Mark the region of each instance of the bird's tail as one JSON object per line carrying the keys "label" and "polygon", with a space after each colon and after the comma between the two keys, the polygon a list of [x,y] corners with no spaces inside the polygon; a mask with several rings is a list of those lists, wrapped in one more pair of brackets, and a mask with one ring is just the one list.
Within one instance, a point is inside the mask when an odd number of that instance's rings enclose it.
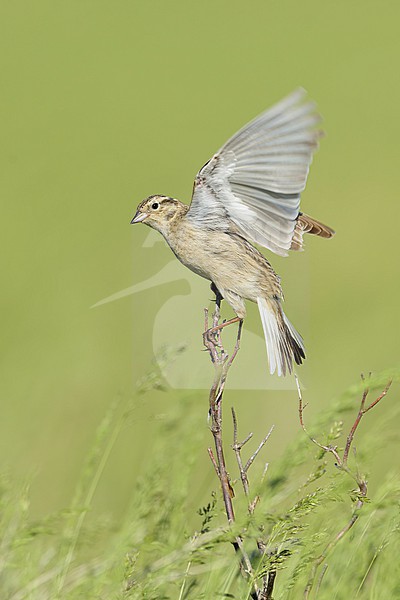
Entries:
{"label": "bird's tail", "polygon": [[257,300],[265,337],[270,370],[270,374],[274,374],[276,370],[278,376],[285,375],[287,371],[291,374],[293,366],[293,360],[300,365],[305,357],[304,343],[302,338],[287,318],[282,309],[279,300],[268,301],[260,296]]}

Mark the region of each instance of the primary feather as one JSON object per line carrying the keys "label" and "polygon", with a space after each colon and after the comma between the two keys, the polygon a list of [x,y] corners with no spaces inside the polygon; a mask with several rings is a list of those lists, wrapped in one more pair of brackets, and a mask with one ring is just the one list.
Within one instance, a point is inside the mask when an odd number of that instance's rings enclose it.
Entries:
{"label": "primary feather", "polygon": [[195,223],[214,229],[231,230],[232,226],[249,239],[284,257],[291,247],[299,213],[300,195],[305,186],[313,152],[317,147],[321,133],[317,126],[321,119],[316,112],[314,103],[305,101],[305,91],[297,90],[248,124],[233,136],[196,175],[192,201],[187,217]]}

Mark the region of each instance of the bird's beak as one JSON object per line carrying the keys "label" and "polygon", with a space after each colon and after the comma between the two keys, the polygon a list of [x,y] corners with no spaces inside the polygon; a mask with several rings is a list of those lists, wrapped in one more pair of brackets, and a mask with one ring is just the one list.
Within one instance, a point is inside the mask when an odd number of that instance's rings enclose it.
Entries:
{"label": "bird's beak", "polygon": [[131,221],[131,224],[133,224],[141,222],[149,216],[147,213],[142,213],[139,211],[137,211],[135,215]]}

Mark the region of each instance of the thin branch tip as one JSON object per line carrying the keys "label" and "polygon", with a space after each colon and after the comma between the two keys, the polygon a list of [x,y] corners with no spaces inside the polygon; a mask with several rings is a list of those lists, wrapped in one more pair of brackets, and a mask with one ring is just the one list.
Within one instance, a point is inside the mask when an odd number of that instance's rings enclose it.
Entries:
{"label": "thin branch tip", "polygon": [[[304,425],[303,414],[304,407],[300,389],[298,386],[299,398],[299,419],[302,428],[312,442],[325,451],[331,453],[335,458],[335,466],[349,475],[357,484],[356,498],[351,519],[345,525],[327,545],[320,555],[314,561],[307,584],[304,591],[303,598],[308,599],[315,582],[317,572],[329,553],[354,525],[358,519],[360,512],[366,501],[368,490],[368,483],[366,479],[360,475],[358,471],[354,472],[350,470],[347,464],[350,450],[357,451],[352,446],[355,434],[363,416],[380,402],[385,396],[390,388],[392,382],[390,379],[379,396],[366,407],[364,406],[370,390],[367,388],[363,391],[358,412],[351,428],[347,436],[346,444],[341,457],[336,446],[325,446],[309,435]],[[317,595],[327,567],[325,565],[318,581],[316,593]],[[365,382],[365,377],[361,373],[361,379]]]}

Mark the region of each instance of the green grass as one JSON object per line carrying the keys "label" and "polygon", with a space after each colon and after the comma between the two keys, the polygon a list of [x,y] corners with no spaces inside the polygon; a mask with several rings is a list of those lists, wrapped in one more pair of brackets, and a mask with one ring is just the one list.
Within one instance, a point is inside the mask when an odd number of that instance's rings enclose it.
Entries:
{"label": "green grass", "polygon": [[[123,522],[117,528],[105,519],[91,518],[90,512],[99,482],[118,436],[134,417],[136,399],[114,401],[99,427],[69,508],[33,523],[29,515],[29,486],[20,487],[5,477],[1,481],[1,524],[0,597],[8,600],[85,599],[175,599],[250,598],[251,586],[240,574],[238,561],[231,543],[235,535],[241,535],[257,576],[277,570],[273,599],[293,600],[302,597],[315,560],[352,517],[356,496],[354,482],[348,474],[336,468],[331,456],[317,448],[301,430],[279,459],[269,466],[265,476],[261,478],[262,466],[259,456],[250,477],[251,495],[260,494],[260,501],[253,515],[249,516],[239,481],[234,482],[236,521],[232,530],[228,528],[216,477],[209,491],[209,501],[194,514],[188,514],[196,459],[203,450],[200,431],[203,409],[188,411],[183,397],[159,420],[150,455],[136,484]],[[377,600],[393,599],[400,596],[400,576],[397,557],[400,551],[400,477],[394,472],[381,476],[379,487],[364,505],[354,526],[332,549],[317,572],[310,598],[337,600],[351,598]],[[323,443],[344,445],[343,421],[351,423],[357,411],[362,386],[354,386],[311,424],[311,433]],[[390,429],[390,423],[398,411],[391,392],[390,410],[379,412],[385,399],[364,419],[375,417],[368,435],[356,440],[357,456],[350,456],[349,467],[364,474],[374,462],[378,443]],[[395,373],[384,373],[370,380],[371,400],[389,376],[398,378]],[[388,436],[389,443],[396,453],[397,439]],[[264,554],[257,552],[257,540],[263,540]],[[152,389],[148,384],[145,393],[151,401]],[[232,480],[239,474],[231,472]]]}

